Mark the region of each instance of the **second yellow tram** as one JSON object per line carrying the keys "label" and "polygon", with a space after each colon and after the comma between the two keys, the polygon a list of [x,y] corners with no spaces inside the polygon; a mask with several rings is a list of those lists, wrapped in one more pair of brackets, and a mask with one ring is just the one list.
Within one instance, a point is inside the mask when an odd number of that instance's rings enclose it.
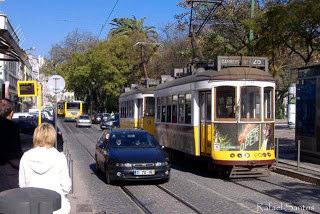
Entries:
{"label": "second yellow tram", "polygon": [[155,105],[154,92],[154,88],[139,88],[133,89],[127,92],[122,94],[119,99],[120,119],[120,128],[141,128],[147,131],[154,136],[155,132],[155,111],[154,107]]}

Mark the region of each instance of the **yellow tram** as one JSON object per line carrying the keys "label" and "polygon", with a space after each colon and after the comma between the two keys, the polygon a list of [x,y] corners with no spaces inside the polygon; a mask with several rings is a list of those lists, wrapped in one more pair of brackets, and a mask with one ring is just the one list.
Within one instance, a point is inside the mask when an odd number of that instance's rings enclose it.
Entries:
{"label": "yellow tram", "polygon": [[269,168],[275,160],[274,143],[275,103],[275,80],[268,71],[268,62],[266,58],[248,57],[227,57],[219,56],[216,65],[210,71],[203,68],[195,70],[192,74],[158,85],[154,92],[156,104],[155,113],[156,117],[156,137],[161,145],[176,150],[195,156],[201,156],[209,159],[211,164],[214,168],[225,169],[230,177],[259,176],[269,172]]}
{"label": "yellow tram", "polygon": [[65,115],[65,102],[63,101],[59,101],[57,104],[57,116],[60,117],[64,117]]}
{"label": "yellow tram", "polygon": [[141,128],[147,131],[154,136],[155,132],[155,128],[154,117],[155,112],[154,105],[155,107],[154,92],[154,88],[142,88],[138,89],[133,89],[127,92],[122,94],[119,99],[120,123],[120,128]]}

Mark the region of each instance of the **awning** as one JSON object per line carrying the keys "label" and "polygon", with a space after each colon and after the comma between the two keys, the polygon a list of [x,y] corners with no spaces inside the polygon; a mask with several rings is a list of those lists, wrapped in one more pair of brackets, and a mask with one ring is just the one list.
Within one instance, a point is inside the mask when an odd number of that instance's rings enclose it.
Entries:
{"label": "awning", "polygon": [[20,47],[17,43],[12,37],[8,30],[4,29],[0,29],[0,53],[5,55],[9,57],[7,58],[0,58],[1,61],[23,61],[24,64],[29,64],[28,59],[28,57],[25,51],[22,49]]}

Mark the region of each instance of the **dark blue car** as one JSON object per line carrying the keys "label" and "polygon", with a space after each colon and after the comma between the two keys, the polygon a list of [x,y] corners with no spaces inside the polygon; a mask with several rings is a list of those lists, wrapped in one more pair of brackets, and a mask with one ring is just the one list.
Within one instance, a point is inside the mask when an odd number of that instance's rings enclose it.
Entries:
{"label": "dark blue car", "polygon": [[105,130],[99,139],[96,148],[95,156],[97,171],[105,173],[106,181],[109,185],[112,181],[119,180],[157,180],[168,181],[170,174],[170,166],[168,156],[152,135],[145,131],[136,129],[116,129],[112,130]]}
{"label": "dark blue car", "polygon": [[120,127],[120,118],[118,113],[117,113],[113,115],[108,116],[110,117],[105,117],[101,120],[100,124],[100,128],[102,129],[113,128]]}

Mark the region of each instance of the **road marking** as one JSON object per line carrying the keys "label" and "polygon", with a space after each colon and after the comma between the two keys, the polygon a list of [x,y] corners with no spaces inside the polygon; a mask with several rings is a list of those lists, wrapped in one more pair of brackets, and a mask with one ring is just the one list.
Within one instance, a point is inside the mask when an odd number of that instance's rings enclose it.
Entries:
{"label": "road marking", "polygon": [[233,202],[242,207],[249,210],[254,213],[259,213],[258,211],[254,210],[247,206],[242,203],[238,202],[233,199],[226,196],[218,192],[217,192],[210,188],[197,183],[189,179],[185,179],[188,181],[198,186],[199,187],[200,187],[209,191],[227,200]]}

